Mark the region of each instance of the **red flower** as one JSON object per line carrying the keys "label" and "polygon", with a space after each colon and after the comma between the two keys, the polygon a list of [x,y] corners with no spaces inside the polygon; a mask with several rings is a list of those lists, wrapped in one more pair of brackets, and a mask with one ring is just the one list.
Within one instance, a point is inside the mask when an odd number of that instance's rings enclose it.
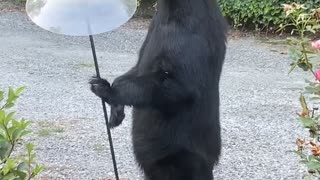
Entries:
{"label": "red flower", "polygon": [[320,81],[320,69],[318,69],[315,73],[315,75],[316,79]]}
{"label": "red flower", "polygon": [[320,40],[318,40],[311,43],[311,44],[314,49],[320,49]]}

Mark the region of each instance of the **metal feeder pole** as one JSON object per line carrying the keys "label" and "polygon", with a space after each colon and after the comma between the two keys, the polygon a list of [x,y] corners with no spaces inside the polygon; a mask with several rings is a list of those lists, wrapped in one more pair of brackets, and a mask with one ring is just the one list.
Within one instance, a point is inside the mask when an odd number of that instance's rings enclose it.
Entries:
{"label": "metal feeder pole", "polygon": [[[107,131],[110,148],[111,153],[112,157],[114,172],[115,172],[115,176],[116,180],[119,180],[119,178],[117,166],[114,150],[112,138],[111,131],[108,122],[108,116],[106,108],[106,104],[105,103],[101,98],[102,104],[104,115]],[[97,59],[95,47],[94,40],[92,35],[89,35],[91,46],[94,62],[95,66],[96,74],[99,79],[101,78],[100,74],[98,61]]]}

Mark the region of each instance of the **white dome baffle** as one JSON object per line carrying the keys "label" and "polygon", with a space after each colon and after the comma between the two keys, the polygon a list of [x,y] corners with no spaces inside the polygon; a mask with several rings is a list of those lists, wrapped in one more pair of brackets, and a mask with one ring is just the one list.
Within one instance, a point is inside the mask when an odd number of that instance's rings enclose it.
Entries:
{"label": "white dome baffle", "polygon": [[[137,0],[27,0],[26,5],[26,11],[29,17],[35,24],[44,29],[53,33],[74,36],[89,36],[94,60],[97,77],[100,78],[99,68],[94,45],[93,35],[99,34],[113,30],[125,23],[134,15],[137,7]],[[103,109],[107,130],[109,142],[113,163],[116,180],[119,180],[119,178],[112,140],[111,132],[108,123],[108,117],[105,102],[102,100]]]}

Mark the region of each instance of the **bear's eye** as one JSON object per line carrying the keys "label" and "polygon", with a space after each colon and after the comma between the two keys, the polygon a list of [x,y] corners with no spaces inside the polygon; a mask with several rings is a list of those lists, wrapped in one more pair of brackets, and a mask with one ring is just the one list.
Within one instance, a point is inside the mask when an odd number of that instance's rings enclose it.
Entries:
{"label": "bear's eye", "polygon": [[159,73],[160,77],[159,75],[161,81],[164,81],[172,77],[170,77],[171,75],[172,74],[168,71],[160,71]]}
{"label": "bear's eye", "polygon": [[163,71],[162,73],[165,79],[172,78],[173,78],[173,76],[172,72],[168,71]]}

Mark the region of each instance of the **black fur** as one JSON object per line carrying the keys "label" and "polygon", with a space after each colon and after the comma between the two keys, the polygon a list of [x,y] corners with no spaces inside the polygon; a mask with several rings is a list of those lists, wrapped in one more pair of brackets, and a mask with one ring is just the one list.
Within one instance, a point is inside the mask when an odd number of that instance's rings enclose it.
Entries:
{"label": "black fur", "polygon": [[[226,41],[227,27],[225,21],[215,0],[159,0],[158,5],[158,10],[152,21],[145,41],[140,51],[138,62],[129,72],[115,79],[111,87],[107,80],[91,79],[92,91],[107,102],[119,108],[115,112],[123,113],[123,106],[133,106],[133,125],[132,132],[135,157],[145,174],[147,180],[209,180],[213,179],[212,171],[220,156],[221,146],[219,114],[219,82],[226,50]],[[118,116],[122,118],[114,118],[113,127],[120,124],[124,116]]]}

